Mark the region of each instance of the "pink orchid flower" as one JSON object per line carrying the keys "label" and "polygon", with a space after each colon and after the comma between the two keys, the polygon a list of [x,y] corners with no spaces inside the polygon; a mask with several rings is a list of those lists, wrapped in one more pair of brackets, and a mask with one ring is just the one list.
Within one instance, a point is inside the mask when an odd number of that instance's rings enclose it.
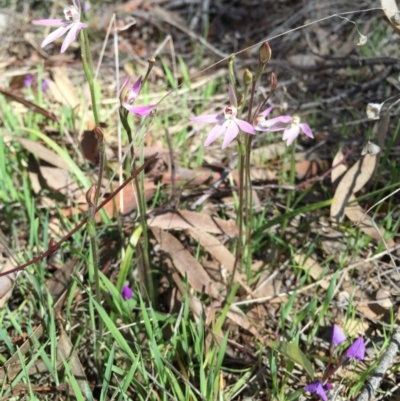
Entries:
{"label": "pink orchid flower", "polygon": [[222,149],[224,149],[239,135],[239,129],[249,134],[255,135],[255,130],[253,126],[246,121],[236,118],[237,114],[237,100],[232,85],[229,85],[229,94],[230,104],[225,107],[223,113],[219,114],[203,115],[190,118],[193,121],[207,123],[216,123],[209,133],[204,143],[204,146],[209,146],[214,141],[221,136],[224,135]]}
{"label": "pink orchid flower", "polygon": [[36,25],[53,26],[59,26],[59,28],[54,31],[47,36],[42,43],[42,48],[59,38],[68,32],[68,33],[63,42],[61,49],[61,53],[64,53],[65,51],[73,41],[77,39],[80,30],[86,28],[88,24],[80,22],[81,7],[79,0],[73,0],[73,5],[67,6],[64,10],[65,19],[51,19],[35,20],[31,22]]}
{"label": "pink orchid flower", "polygon": [[142,78],[140,76],[135,83],[132,84],[132,79],[129,77],[127,77],[124,82],[119,91],[119,97],[122,108],[123,107],[130,112],[140,116],[146,116],[150,114],[155,107],[155,105],[141,106],[134,106],[131,104],[135,101],[139,94],[141,89]]}
{"label": "pink orchid flower", "polygon": [[290,126],[287,127],[284,131],[283,136],[283,140],[287,140],[287,146],[291,145],[293,141],[297,138],[301,131],[307,136],[313,139],[313,135],[311,129],[308,124],[302,123],[300,123],[301,119],[297,116],[293,116]]}
{"label": "pink orchid flower", "polygon": [[258,115],[255,120],[255,124],[254,128],[258,131],[268,132],[272,132],[284,130],[286,126],[281,124],[286,124],[293,121],[293,117],[288,115],[286,116],[281,116],[269,119],[266,118],[270,113],[275,106],[271,106],[265,110]]}

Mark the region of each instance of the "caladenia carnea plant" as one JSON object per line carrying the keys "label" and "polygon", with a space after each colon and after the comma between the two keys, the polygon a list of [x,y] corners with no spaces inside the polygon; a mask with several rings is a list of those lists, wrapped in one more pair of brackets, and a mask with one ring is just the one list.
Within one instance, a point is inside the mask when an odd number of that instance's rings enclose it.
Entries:
{"label": "caladenia carnea plant", "polygon": [[329,351],[329,361],[321,380],[310,383],[304,387],[304,390],[314,394],[324,401],[328,400],[327,392],[333,389],[334,387],[331,382],[332,377],[337,370],[346,364],[351,361],[360,361],[364,359],[366,350],[364,339],[361,337],[356,338],[341,354],[335,355],[338,346],[343,343],[347,342],[347,338],[340,326],[334,325],[332,331],[331,341]]}
{"label": "caladenia carnea plant", "polygon": [[[136,170],[135,155],[132,132],[129,120],[131,114],[142,117],[148,116],[155,111],[155,105],[139,106],[133,104],[136,100],[140,93],[142,86],[147,78],[155,62],[154,58],[148,59],[148,67],[144,80],[140,76],[135,82],[129,77],[126,78],[119,90],[118,95],[120,104],[119,111],[120,120],[126,132],[128,137],[131,160],[130,164],[133,170]],[[148,230],[146,216],[146,200],[144,186],[142,185],[144,181],[144,173],[139,176],[136,176],[134,181],[138,203],[138,209],[142,230],[141,255],[142,253],[144,271],[142,275],[146,277],[146,282],[144,285],[149,302],[154,304],[156,300],[151,270]],[[121,271],[118,280],[118,289],[120,289],[120,285],[126,278],[127,271]]]}
{"label": "caladenia carnea plant", "polygon": [[254,103],[258,83],[262,77],[265,66],[271,58],[272,53],[268,42],[264,42],[259,49],[259,62],[255,74],[248,70],[244,71],[242,90],[238,87],[234,70],[234,55],[228,59],[228,68],[230,80],[227,99],[230,103],[221,105],[221,113],[200,115],[190,118],[193,122],[215,124],[208,133],[204,143],[206,147],[221,137],[223,150],[236,141],[239,158],[239,187],[237,217],[237,221],[239,228],[239,236],[236,248],[236,259],[235,270],[239,264],[241,270],[246,272],[250,279],[252,259],[251,251],[252,225],[252,192],[250,174],[252,139],[260,132],[270,132],[283,131],[283,138],[290,146],[301,132],[312,138],[313,134],[309,126],[305,123],[301,123],[298,117],[288,115],[269,118],[274,106],[266,106],[277,87],[277,79],[274,73],[270,73],[270,91],[264,100],[255,107]]}

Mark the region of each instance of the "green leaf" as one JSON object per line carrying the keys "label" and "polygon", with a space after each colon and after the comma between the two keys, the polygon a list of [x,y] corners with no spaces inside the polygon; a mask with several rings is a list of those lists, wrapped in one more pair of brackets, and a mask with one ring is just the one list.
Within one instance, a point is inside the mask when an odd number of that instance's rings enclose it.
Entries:
{"label": "green leaf", "polygon": [[284,341],[275,341],[270,344],[271,348],[276,351],[282,354],[295,363],[303,367],[312,379],[313,381],[314,375],[314,371],[311,363],[304,353],[301,351],[297,345]]}

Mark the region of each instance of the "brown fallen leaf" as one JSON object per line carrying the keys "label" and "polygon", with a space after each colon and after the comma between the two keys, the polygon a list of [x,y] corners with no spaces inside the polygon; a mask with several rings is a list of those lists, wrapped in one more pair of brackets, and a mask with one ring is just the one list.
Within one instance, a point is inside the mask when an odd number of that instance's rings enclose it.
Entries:
{"label": "brown fallen leaf", "polygon": [[156,227],[168,230],[176,229],[174,230],[194,229],[215,234],[225,234],[231,237],[238,235],[239,231],[236,223],[232,220],[227,221],[201,213],[184,210],[177,212],[169,212],[152,217],[148,221],[149,227]]}
{"label": "brown fallen leaf", "polygon": [[[110,201],[102,208],[107,212],[110,217],[115,217],[115,211],[121,212],[120,203],[120,198],[122,197],[124,206],[123,210],[123,214],[128,214],[137,209],[137,204],[135,192],[131,185],[124,187],[123,191],[119,192],[115,197],[115,202]],[[83,203],[73,207],[61,209],[64,216],[69,217],[77,213],[84,213],[88,211],[88,207],[87,203]],[[144,184],[145,190],[144,189],[146,201],[149,201],[154,195],[157,189],[157,185],[151,180],[146,180]],[[99,213],[97,213],[94,219],[98,222],[101,221],[101,217]],[[114,189],[118,187],[119,183],[115,183]]]}
{"label": "brown fallen leaf", "polygon": [[344,215],[346,206],[348,203],[351,196],[355,193],[362,189],[372,176],[375,170],[377,162],[377,156],[372,156],[368,154],[362,157],[345,173],[336,189],[331,206],[330,216],[333,221],[339,222]]}
{"label": "brown fallen leaf", "polygon": [[204,293],[217,299],[221,299],[221,298],[218,288],[208,275],[201,264],[196,260],[175,237],[162,229],[154,226],[151,230],[158,243],[160,244],[162,250],[170,255],[171,258],[175,267],[183,277],[187,277],[188,282],[194,290]]}
{"label": "brown fallen leaf", "polygon": [[296,254],[294,258],[300,267],[301,268],[308,272],[308,273],[314,280],[318,281],[318,283],[323,289],[327,290],[330,284],[330,280],[326,280],[322,279],[322,274],[324,269],[319,265],[319,263],[312,258],[308,257],[304,254]]}
{"label": "brown fallen leaf", "polygon": [[[222,303],[223,299],[220,294],[220,290],[215,282],[213,282],[206,272],[203,267],[185,248],[176,238],[167,232],[159,228],[151,228],[152,232],[160,246],[162,250],[169,254],[175,267],[183,277],[187,277],[188,282],[196,291],[205,293]],[[227,315],[230,319],[241,327],[252,333],[255,337],[261,341],[262,337],[258,332],[249,322],[244,316],[242,312],[238,307],[232,305]]]}
{"label": "brown fallen leaf", "polygon": [[55,152],[40,144],[39,142],[28,139],[22,138],[17,138],[18,142],[27,150],[40,159],[43,160],[52,165],[66,171],[72,171],[69,164],[60,156]]}
{"label": "brown fallen leaf", "polygon": [[332,184],[336,185],[338,180],[342,177],[347,170],[347,166],[343,163],[342,162],[345,158],[341,148],[336,154],[332,162],[331,180]]}
{"label": "brown fallen leaf", "polygon": [[[189,235],[193,238],[208,252],[222,265],[221,267],[227,270],[231,275],[234,270],[235,258],[231,252],[215,237],[208,233],[199,231],[194,229],[188,229]],[[245,282],[245,276],[235,271],[235,281],[239,283],[246,291],[250,295],[254,297],[253,291],[251,289]]]}
{"label": "brown fallen leaf", "polygon": [[73,351],[73,345],[71,341],[64,331],[61,325],[61,333],[57,343],[57,358],[63,361],[68,361],[69,369],[70,374],[74,376],[83,395],[87,399],[93,399],[85,372],[76,351],[77,350]]}
{"label": "brown fallen leaf", "polygon": [[51,75],[52,79],[48,81],[49,89],[57,101],[62,104],[66,104],[73,109],[81,103],[78,96],[74,85],[67,75],[65,68],[58,67],[51,70]]}
{"label": "brown fallen leaf", "polygon": [[[370,236],[377,241],[381,241],[385,233],[384,229],[380,227],[379,231],[375,228],[369,216],[365,215],[364,211],[359,204],[355,201],[356,197],[352,193],[347,200],[348,206],[345,207],[344,212],[347,217],[353,222],[366,234]],[[344,175],[348,168],[343,164],[338,164],[343,160],[344,156],[341,150],[339,150],[334,159],[332,163],[333,168],[331,175],[331,180],[334,184],[342,175],[344,179]],[[395,241],[389,240],[387,243],[389,247],[393,246]],[[378,161],[377,157],[368,155],[375,158],[375,163]],[[371,164],[369,171],[371,171],[372,163]],[[371,175],[373,174],[374,169]]]}
{"label": "brown fallen leaf", "polygon": [[381,6],[389,22],[395,30],[395,31],[399,33],[400,31],[400,17],[399,10],[397,5],[396,0],[381,0]]}

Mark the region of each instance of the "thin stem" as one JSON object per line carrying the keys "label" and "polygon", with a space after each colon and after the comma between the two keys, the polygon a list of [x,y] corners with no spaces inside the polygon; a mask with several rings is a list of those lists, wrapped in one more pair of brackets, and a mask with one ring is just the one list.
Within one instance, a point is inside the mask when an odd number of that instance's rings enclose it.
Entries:
{"label": "thin stem", "polygon": [[[138,203],[138,207],[142,229],[143,239],[142,245],[143,249],[142,255],[143,259],[144,272],[143,276],[147,278],[147,288],[149,300],[153,305],[155,301],[155,296],[153,286],[149,253],[149,240],[146,216],[146,203],[144,185],[139,185],[144,182],[143,172],[140,176],[136,176],[134,180]],[[135,154],[132,135],[131,128],[128,122],[128,116],[122,108],[120,111],[120,118],[123,126],[127,133],[130,146],[131,156],[131,165],[134,171],[136,169]]]}

